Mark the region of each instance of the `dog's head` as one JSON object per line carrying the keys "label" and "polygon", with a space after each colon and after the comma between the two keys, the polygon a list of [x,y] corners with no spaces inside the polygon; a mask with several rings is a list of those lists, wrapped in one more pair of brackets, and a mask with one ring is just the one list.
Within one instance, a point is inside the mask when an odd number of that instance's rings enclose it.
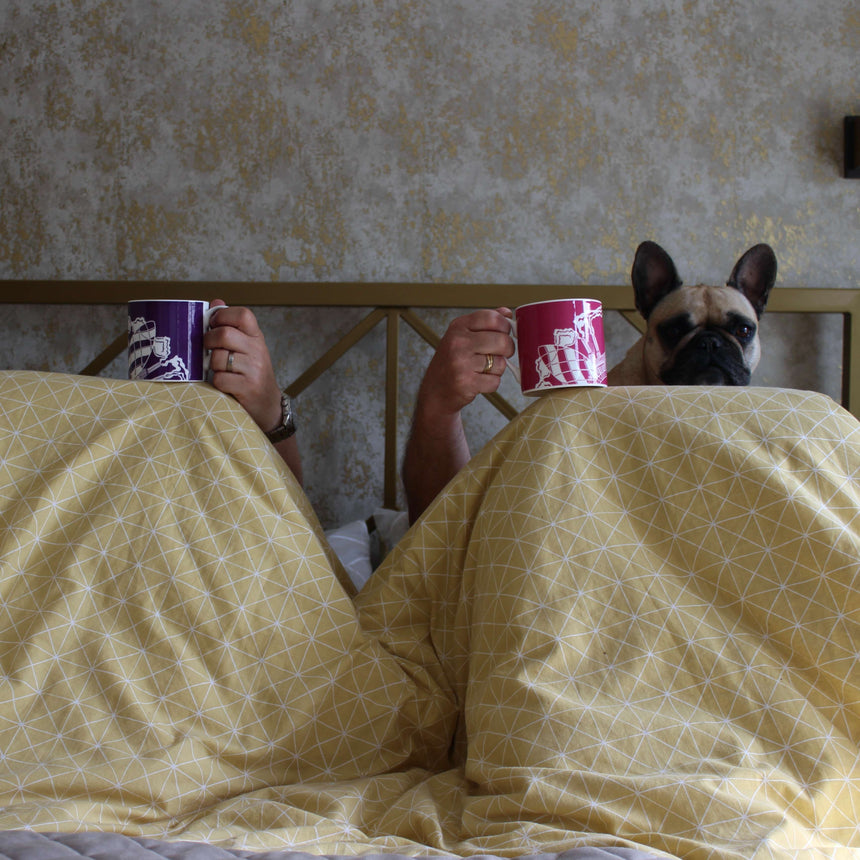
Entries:
{"label": "dog's head", "polygon": [[758,323],[776,278],[777,264],[773,250],[766,244],[754,245],[738,260],[725,286],[683,286],[671,257],[655,242],[643,242],[637,250],[632,269],[632,278],[637,308],[647,323],[643,353],[644,370],[650,384],[683,385],[747,385],[760,357]]}

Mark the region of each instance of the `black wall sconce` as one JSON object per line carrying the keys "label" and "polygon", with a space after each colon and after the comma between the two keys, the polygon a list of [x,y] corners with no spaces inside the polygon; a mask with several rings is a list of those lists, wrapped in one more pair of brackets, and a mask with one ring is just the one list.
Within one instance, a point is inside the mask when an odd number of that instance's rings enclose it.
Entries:
{"label": "black wall sconce", "polygon": [[844,178],[860,179],[860,116],[845,116],[844,121]]}

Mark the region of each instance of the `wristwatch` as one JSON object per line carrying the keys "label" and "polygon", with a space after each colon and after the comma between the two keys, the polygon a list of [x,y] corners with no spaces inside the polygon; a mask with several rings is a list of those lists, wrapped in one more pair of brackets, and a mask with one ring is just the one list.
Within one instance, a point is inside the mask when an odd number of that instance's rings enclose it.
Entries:
{"label": "wristwatch", "polygon": [[269,441],[274,444],[282,441],[294,435],[296,431],[296,427],[290,398],[284,391],[281,396],[281,405],[282,415],[280,424],[266,434]]}

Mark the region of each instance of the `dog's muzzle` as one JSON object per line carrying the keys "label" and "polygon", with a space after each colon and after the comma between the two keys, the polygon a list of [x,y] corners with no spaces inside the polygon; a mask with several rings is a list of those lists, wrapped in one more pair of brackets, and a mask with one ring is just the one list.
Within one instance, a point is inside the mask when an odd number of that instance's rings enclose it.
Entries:
{"label": "dog's muzzle", "polygon": [[750,383],[751,373],[745,362],[743,353],[736,341],[717,331],[705,330],[694,336],[674,356],[672,364],[661,372],[661,380],[668,385],[717,385],[746,386]]}

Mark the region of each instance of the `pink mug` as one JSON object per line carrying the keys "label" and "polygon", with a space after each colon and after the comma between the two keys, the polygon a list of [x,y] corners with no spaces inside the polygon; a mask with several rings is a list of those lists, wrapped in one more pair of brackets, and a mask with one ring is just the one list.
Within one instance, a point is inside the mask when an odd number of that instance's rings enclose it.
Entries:
{"label": "pink mug", "polygon": [[560,299],[527,304],[516,308],[514,329],[519,359],[520,383],[523,394],[536,395],[548,390],[575,387],[604,387],[607,383],[607,373],[601,302],[590,299]]}

